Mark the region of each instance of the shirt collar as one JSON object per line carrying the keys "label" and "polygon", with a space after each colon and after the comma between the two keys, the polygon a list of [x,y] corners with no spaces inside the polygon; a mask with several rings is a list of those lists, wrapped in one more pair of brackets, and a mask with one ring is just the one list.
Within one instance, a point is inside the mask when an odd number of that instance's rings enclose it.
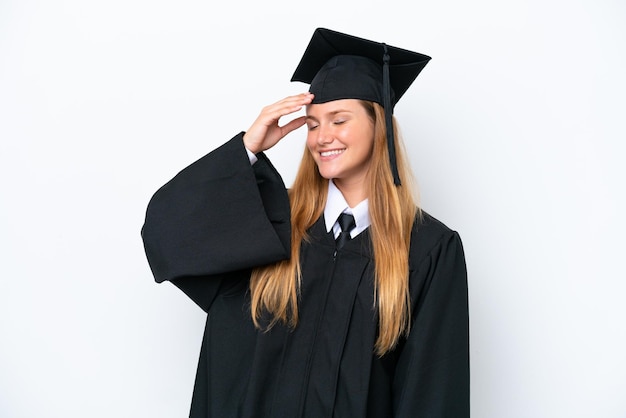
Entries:
{"label": "shirt collar", "polygon": [[337,229],[334,235],[338,235],[338,224],[336,224],[337,219],[341,213],[348,213],[354,215],[356,227],[351,232],[352,238],[369,227],[371,223],[369,215],[368,199],[365,199],[353,208],[350,208],[341,192],[336,186],[332,180],[328,181],[328,194],[324,214],[326,230],[329,233],[335,225]]}

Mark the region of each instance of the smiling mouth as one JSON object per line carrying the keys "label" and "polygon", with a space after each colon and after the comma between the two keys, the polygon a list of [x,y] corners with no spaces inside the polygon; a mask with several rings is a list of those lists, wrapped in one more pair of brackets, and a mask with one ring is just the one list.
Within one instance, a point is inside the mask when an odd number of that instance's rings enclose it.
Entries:
{"label": "smiling mouth", "polygon": [[332,150],[320,152],[320,155],[323,157],[329,157],[341,154],[342,153],[346,150],[344,149],[341,149],[337,150]]}

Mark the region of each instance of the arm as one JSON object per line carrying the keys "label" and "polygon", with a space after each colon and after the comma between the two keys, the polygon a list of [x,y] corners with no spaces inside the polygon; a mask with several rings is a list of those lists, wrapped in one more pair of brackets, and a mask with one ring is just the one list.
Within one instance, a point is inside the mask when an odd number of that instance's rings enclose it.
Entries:
{"label": "arm", "polygon": [[[297,111],[312,101],[312,94],[306,93],[285,98],[264,108],[249,130],[236,136],[230,141],[186,168],[155,193],[148,206],[142,233],[145,251],[156,282],[170,280],[207,311],[222,282],[229,287],[247,278],[251,268],[285,259],[290,255],[290,210],[287,192],[280,176],[262,152],[272,147],[289,133],[305,124],[305,116],[299,116],[282,126],[278,123],[281,118]],[[255,154],[258,159],[252,166],[246,150]]]}
{"label": "arm", "polygon": [[148,206],[142,232],[145,252],[156,282],[171,281],[196,301],[212,299],[219,285],[219,280],[225,273],[238,272],[260,265],[274,262],[288,257],[290,245],[290,214],[288,196],[281,178],[264,154],[259,154],[257,163],[251,165],[242,142],[243,132],[228,142],[184,169],[155,193]]}

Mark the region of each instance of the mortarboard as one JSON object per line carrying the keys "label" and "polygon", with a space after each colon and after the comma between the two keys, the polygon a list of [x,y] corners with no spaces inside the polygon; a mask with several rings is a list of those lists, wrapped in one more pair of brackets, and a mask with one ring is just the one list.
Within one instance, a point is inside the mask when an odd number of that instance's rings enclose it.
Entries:
{"label": "mortarboard", "polygon": [[341,99],[359,99],[377,102],[385,108],[388,146],[393,177],[396,185],[401,185],[396,164],[392,120],[393,108],[431,58],[422,54],[323,28],[317,28],[314,33],[290,81],[298,81],[310,84],[309,91],[315,95],[312,103],[321,103]]}

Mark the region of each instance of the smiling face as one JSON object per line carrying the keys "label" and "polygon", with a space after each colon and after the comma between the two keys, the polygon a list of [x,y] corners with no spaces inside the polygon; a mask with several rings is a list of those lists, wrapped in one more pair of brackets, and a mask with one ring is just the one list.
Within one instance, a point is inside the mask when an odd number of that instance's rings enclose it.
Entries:
{"label": "smiling face", "polygon": [[307,107],[307,147],[318,167],[321,176],[327,179],[332,179],[340,189],[344,186],[364,185],[367,172],[369,168],[374,142],[374,121],[360,101],[355,99],[343,99],[320,104],[312,104]]}

